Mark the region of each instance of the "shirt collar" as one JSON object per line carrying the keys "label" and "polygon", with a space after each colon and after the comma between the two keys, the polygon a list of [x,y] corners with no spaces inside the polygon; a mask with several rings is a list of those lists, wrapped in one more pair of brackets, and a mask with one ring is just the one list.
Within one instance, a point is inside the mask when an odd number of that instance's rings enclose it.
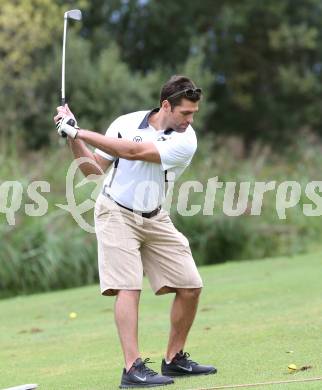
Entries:
{"label": "shirt collar", "polygon": [[145,128],[149,127],[149,124],[148,120],[151,115],[159,111],[161,109],[159,108],[155,108],[153,109],[147,113],[140,124],[138,128],[141,129],[145,129]]}
{"label": "shirt collar", "polygon": [[[158,112],[159,112],[160,108],[154,108],[146,114],[139,126],[138,129],[144,129],[150,126],[148,121],[150,116],[155,113]],[[171,128],[170,128],[166,130],[165,129],[164,134],[171,134],[174,130]]]}

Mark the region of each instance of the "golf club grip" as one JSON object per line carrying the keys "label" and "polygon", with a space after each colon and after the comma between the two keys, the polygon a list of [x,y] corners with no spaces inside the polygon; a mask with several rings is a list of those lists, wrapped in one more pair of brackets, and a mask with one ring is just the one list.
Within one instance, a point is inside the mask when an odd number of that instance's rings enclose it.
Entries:
{"label": "golf club grip", "polygon": [[[64,106],[66,102],[65,98],[61,98],[61,106]],[[63,131],[61,135],[63,138],[67,138],[67,134],[64,132]]]}

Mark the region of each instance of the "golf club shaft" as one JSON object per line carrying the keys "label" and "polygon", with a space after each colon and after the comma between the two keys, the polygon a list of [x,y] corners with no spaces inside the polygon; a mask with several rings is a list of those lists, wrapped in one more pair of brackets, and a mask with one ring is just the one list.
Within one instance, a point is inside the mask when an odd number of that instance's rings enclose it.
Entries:
{"label": "golf club shaft", "polygon": [[62,68],[61,83],[62,81],[61,88],[61,105],[64,106],[66,102],[65,95],[65,71],[66,45],[67,25],[68,19],[66,18],[64,18],[64,26],[63,41],[62,60]]}
{"label": "golf club shaft", "polygon": [[[65,74],[66,52],[67,30],[68,18],[70,18],[74,20],[80,20],[82,19],[82,15],[80,10],[74,9],[76,10],[72,10],[65,12],[64,17],[64,27],[63,38],[62,59],[62,64],[61,85],[61,106],[64,106],[66,102],[65,89]],[[72,126],[76,125],[75,124],[75,120],[71,119],[66,123]],[[66,138],[67,136],[65,132],[61,132],[62,137]],[[63,119],[60,119],[59,125],[59,127],[62,120]]]}
{"label": "golf club shaft", "polygon": [[273,381],[265,382],[253,383],[245,384],[225,385],[212,387],[204,388],[190,389],[193,390],[218,390],[240,388],[270,386],[281,384],[298,383],[313,382],[322,381],[322,377],[315,377],[313,378],[307,378],[299,379],[287,380]]}

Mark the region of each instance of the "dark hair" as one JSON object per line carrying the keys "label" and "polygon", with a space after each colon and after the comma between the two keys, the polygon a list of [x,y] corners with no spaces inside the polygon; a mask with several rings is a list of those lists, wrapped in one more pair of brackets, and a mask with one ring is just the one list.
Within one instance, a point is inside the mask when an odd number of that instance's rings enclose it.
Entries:
{"label": "dark hair", "polygon": [[160,107],[164,100],[169,100],[172,108],[176,106],[180,105],[182,98],[185,98],[191,101],[196,102],[200,100],[200,96],[187,97],[183,95],[176,96],[172,98],[170,96],[178,92],[183,91],[186,89],[194,89],[197,87],[192,80],[187,77],[180,75],[174,75],[164,84],[161,90],[160,95]]}

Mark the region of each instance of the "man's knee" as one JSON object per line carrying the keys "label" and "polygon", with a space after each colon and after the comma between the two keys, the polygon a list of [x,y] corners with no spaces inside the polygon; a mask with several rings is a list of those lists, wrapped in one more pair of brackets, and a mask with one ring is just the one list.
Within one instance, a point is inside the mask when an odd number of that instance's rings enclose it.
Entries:
{"label": "man's knee", "polygon": [[116,301],[122,300],[123,301],[138,301],[140,298],[141,290],[114,290],[117,291],[116,296]]}
{"label": "man's knee", "polygon": [[182,288],[184,289],[177,289],[176,291],[179,296],[185,299],[190,300],[197,300],[199,297],[201,293],[202,288],[192,288],[188,289]]}

